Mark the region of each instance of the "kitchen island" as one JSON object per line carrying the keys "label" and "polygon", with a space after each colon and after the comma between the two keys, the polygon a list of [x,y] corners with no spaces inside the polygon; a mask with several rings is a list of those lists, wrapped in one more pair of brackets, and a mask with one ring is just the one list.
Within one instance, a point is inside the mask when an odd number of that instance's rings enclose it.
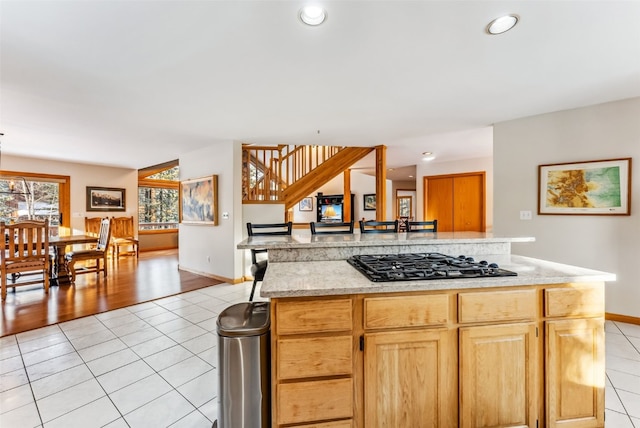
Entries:
{"label": "kitchen island", "polygon": [[[604,427],[604,282],[616,280],[613,274],[509,254],[511,242],[529,242],[531,238],[502,238],[479,234],[459,238],[439,234],[421,237],[394,233],[390,238],[338,235],[319,240],[317,236],[264,242],[250,238],[238,247],[268,246],[270,261],[260,294],[271,298],[272,332],[272,419],[274,427],[456,427],[535,426]],[[479,256],[517,273],[517,276],[388,282],[372,282],[345,261],[351,254],[421,252],[437,248],[437,252]]]}

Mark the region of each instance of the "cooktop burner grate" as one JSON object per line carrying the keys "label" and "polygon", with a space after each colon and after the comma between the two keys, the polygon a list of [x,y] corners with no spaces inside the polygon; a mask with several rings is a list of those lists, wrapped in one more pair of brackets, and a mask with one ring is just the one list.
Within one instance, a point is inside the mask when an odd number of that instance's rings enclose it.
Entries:
{"label": "cooktop burner grate", "polygon": [[410,253],[406,254],[378,255],[358,255],[352,256],[346,261],[372,281],[378,282],[448,279],[461,278],[496,277],[517,276],[517,273],[500,268],[496,263],[491,263],[484,260],[476,262],[472,257],[462,256],[455,257],[439,253]]}

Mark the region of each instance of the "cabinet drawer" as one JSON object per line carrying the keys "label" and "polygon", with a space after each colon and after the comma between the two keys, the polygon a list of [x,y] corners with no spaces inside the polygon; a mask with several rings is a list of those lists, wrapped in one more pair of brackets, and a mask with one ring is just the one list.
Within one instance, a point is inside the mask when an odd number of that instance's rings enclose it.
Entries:
{"label": "cabinet drawer", "polygon": [[467,323],[493,321],[518,320],[531,320],[536,318],[536,290],[533,289],[529,290],[521,290],[499,291],[459,293],[459,323]]}
{"label": "cabinet drawer", "polygon": [[337,379],[333,380],[278,384],[277,389],[277,405],[276,416],[278,424],[288,424],[318,421],[353,417],[353,379]]}
{"label": "cabinet drawer", "polygon": [[436,295],[392,297],[364,298],[364,329],[374,329],[408,327],[414,327],[446,324],[449,320],[449,295],[443,294]]}
{"label": "cabinet drawer", "polygon": [[604,312],[604,286],[584,286],[556,288],[549,288],[544,290],[545,302],[545,316],[554,317],[585,316],[586,315],[603,316]]}
{"label": "cabinet drawer", "polygon": [[296,302],[278,302],[276,309],[276,330],[279,335],[321,332],[344,331],[351,331],[352,327],[352,304],[351,299],[333,299],[331,300],[319,300]]}
{"label": "cabinet drawer", "polygon": [[295,425],[290,428],[352,428],[353,426],[352,420],[346,420],[344,421],[340,421],[323,423],[307,425],[308,424],[302,425]]}
{"label": "cabinet drawer", "polygon": [[290,379],[312,377],[347,375],[351,374],[353,370],[353,340],[351,336],[340,336],[336,337],[321,337],[298,339],[280,339],[277,344],[277,371],[279,379]]}

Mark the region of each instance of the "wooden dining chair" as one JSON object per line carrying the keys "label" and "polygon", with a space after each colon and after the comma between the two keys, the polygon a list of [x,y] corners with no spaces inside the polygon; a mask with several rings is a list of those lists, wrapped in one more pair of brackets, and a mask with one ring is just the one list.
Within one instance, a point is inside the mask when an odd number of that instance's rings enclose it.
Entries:
{"label": "wooden dining chair", "polygon": [[310,222],[310,228],[312,235],[321,234],[352,234],[354,230],[354,225],[353,221],[349,222]]}
{"label": "wooden dining chair", "polygon": [[428,232],[437,233],[437,220],[433,220],[431,221],[409,221],[408,226],[407,232]]}
{"label": "wooden dining chair", "polygon": [[[50,271],[49,236],[49,224],[47,219],[43,221],[25,221],[12,224],[6,224],[0,221],[0,236],[4,236],[5,242],[4,250],[0,251],[1,289],[1,298],[3,302],[6,298],[8,287],[14,288],[20,286],[42,283],[46,294],[49,290]],[[37,275],[37,279],[25,280],[24,277]]]}
{"label": "wooden dining chair", "polygon": [[[258,236],[282,236],[291,235],[292,229],[292,222],[264,224],[256,224],[248,222],[247,225],[247,229],[249,237]],[[251,273],[254,278],[250,295],[249,300],[252,302],[257,282],[263,280],[268,264],[268,258],[267,249],[251,249],[252,264],[251,267]]]}
{"label": "wooden dining chair", "polygon": [[98,237],[99,235],[102,218],[100,217],[85,217],[85,235]]}
{"label": "wooden dining chair", "polygon": [[115,259],[119,259],[121,247],[125,247],[131,250],[123,254],[135,255],[137,259],[139,255],[139,240],[135,237],[133,216],[128,217],[113,217],[112,221],[111,246],[112,255]]}
{"label": "wooden dining chair", "polygon": [[[97,276],[102,271],[104,277],[107,277],[108,271],[107,255],[108,254],[112,220],[108,218],[102,219],[98,238],[98,242],[95,248],[69,252],[65,254],[65,263],[70,276],[71,283],[75,283],[77,273],[90,273],[95,272]],[[80,261],[94,261],[94,264],[86,266],[78,271],[74,265]]]}
{"label": "wooden dining chair", "polygon": [[362,219],[359,223],[361,233],[397,233],[399,229],[399,224],[398,220],[392,221],[362,221]]}
{"label": "wooden dining chair", "polygon": [[398,218],[398,231],[401,232],[407,232],[408,228],[408,223],[410,220],[408,216],[401,216],[399,217]]}
{"label": "wooden dining chair", "polygon": [[[102,218],[100,217],[85,217],[85,225],[84,234],[88,236],[93,236],[98,237],[99,235]],[[90,248],[95,248],[95,243],[86,245]]]}

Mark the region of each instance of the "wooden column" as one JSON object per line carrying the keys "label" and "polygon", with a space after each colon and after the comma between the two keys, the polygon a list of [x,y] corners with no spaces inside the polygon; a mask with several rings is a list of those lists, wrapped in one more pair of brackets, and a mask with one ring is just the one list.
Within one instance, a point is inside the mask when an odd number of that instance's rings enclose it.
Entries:
{"label": "wooden column", "polygon": [[344,222],[349,222],[353,220],[351,217],[351,184],[350,180],[351,176],[350,174],[351,170],[350,169],[346,169],[343,174],[344,178],[344,187],[343,192],[344,196],[343,203],[343,214]]}
{"label": "wooden column", "polygon": [[386,146],[381,145],[376,147],[376,221],[385,221],[386,217]]}

